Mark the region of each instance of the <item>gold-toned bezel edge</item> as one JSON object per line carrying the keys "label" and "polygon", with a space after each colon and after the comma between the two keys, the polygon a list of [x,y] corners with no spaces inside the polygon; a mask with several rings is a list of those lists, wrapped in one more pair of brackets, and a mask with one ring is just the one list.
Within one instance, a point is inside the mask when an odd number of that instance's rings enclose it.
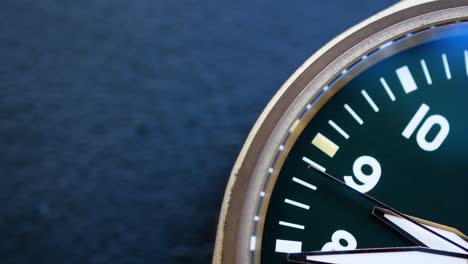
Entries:
{"label": "gold-toned bezel edge", "polygon": [[[263,188],[265,173],[270,166],[277,152],[277,148],[282,142],[291,125],[309,103],[320,94],[325,86],[338,77],[342,71],[355,63],[360,58],[386,43],[412,32],[432,26],[451,22],[466,19],[468,15],[468,2],[463,0],[425,1],[412,1],[408,0],[399,3],[364,21],[343,33],[324,46],[306,61],[285,83],[275,95],[261,114],[251,131],[240,153],[231,173],[225,193],[220,215],[213,259],[213,264],[228,263],[250,263],[249,245],[253,222],[248,216],[253,216],[258,208],[258,194]],[[295,134],[299,134],[308,122],[304,122],[295,130]],[[322,107],[319,101],[310,111],[316,112]],[[291,149],[292,143],[284,148],[285,155]],[[245,201],[256,201],[256,203],[245,203]],[[322,104],[329,98],[323,98]],[[269,192],[264,199],[269,199]],[[255,177],[252,175],[264,175]],[[259,262],[259,256],[255,263]],[[261,244],[258,239],[257,245]]]}

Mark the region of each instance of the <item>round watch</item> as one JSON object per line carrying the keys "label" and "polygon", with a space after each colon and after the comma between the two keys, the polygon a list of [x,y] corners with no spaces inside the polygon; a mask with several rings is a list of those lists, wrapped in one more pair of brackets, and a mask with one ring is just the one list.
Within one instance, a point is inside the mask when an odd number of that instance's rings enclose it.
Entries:
{"label": "round watch", "polygon": [[249,134],[230,175],[220,215],[213,260],[213,264],[228,263],[256,264],[296,263],[468,263],[468,156],[468,0],[416,1],[408,0],[400,2],[342,33],[310,57],[285,83],[267,105]]}

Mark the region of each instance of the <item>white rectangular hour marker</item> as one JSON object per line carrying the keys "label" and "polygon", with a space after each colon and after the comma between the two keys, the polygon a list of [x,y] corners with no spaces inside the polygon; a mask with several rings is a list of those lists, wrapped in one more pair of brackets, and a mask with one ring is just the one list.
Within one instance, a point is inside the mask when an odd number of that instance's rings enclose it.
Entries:
{"label": "white rectangular hour marker", "polygon": [[378,112],[379,110],[379,109],[373,100],[364,89],[363,91],[362,89],[361,93],[366,100],[372,108],[375,111],[373,112]]}
{"label": "white rectangular hour marker", "polygon": [[466,72],[467,77],[468,75],[468,50],[465,50],[464,53],[465,64]]}
{"label": "white rectangular hour marker", "polygon": [[417,111],[416,113],[410,121],[402,133],[402,136],[408,139],[409,139],[419,125],[430,109],[429,106],[423,103]]}
{"label": "white rectangular hour marker", "polygon": [[316,186],[302,180],[295,177],[293,177],[292,180],[297,183],[307,188],[314,190],[314,191],[318,189],[317,188]]}
{"label": "white rectangular hour marker", "polygon": [[361,125],[364,123],[363,121],[357,113],[347,104],[345,104],[344,107],[347,111],[356,121],[357,122]]}
{"label": "white rectangular hour marker", "polygon": [[416,90],[417,90],[417,86],[413,77],[408,67],[409,66],[404,65],[406,66],[401,67],[396,70],[396,73],[405,92],[407,94]]}
{"label": "white rectangular hour marker", "polygon": [[380,81],[386,92],[392,101],[395,101],[396,99],[392,91],[387,83],[384,78],[380,78]]}
{"label": "white rectangular hour marker", "polygon": [[330,120],[328,122],[330,126],[331,126],[346,139],[349,139],[349,135],[340,127],[334,122],[335,121]]}
{"label": "white rectangular hour marker", "polygon": [[323,152],[329,156],[333,158],[334,154],[335,155],[339,148],[340,147],[320,133],[317,133],[311,143]]}
{"label": "white rectangular hour marker", "polygon": [[279,221],[279,225],[280,225],[293,228],[303,230],[305,229],[305,226],[292,223],[283,221]]}
{"label": "white rectangular hour marker", "polygon": [[427,82],[430,86],[432,84],[432,80],[427,67],[425,60],[421,59],[420,62],[422,68]]}
{"label": "white rectangular hour marker", "polygon": [[316,163],[304,156],[304,157],[301,159],[309,165],[321,171],[326,171],[326,169],[320,165]]}
{"label": "white rectangular hour marker", "polygon": [[310,206],[299,202],[294,201],[289,199],[285,199],[284,202],[291,205],[304,209],[309,210],[310,208]]}
{"label": "white rectangular hour marker", "polygon": [[302,242],[298,241],[285,240],[277,239],[276,242],[275,248],[275,252],[282,253],[300,253],[302,250]]}
{"label": "white rectangular hour marker", "polygon": [[447,79],[450,80],[452,78],[450,68],[448,62],[447,56],[444,52],[442,55],[442,57],[444,68],[446,75]]}
{"label": "white rectangular hour marker", "polygon": [[250,251],[255,251],[256,247],[256,236],[251,236],[250,243]]}

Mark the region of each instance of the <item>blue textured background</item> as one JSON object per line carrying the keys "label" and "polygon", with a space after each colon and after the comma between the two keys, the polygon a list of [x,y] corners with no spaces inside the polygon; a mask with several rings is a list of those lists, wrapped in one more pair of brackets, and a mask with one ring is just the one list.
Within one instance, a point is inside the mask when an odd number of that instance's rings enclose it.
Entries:
{"label": "blue textured background", "polygon": [[208,263],[211,257],[218,214],[230,169],[243,142],[255,119],[278,88],[305,59],[334,36],[395,1],[331,1],[300,0],[292,1],[219,1],[99,0],[61,1],[3,0],[0,5],[0,257],[2,263]]}

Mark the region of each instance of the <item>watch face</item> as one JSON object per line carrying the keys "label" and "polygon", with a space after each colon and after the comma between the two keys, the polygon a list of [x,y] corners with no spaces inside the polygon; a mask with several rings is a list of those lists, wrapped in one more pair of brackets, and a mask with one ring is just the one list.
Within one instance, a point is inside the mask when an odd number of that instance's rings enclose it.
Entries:
{"label": "watch face", "polygon": [[286,158],[272,190],[264,220],[261,254],[261,263],[287,263],[287,253],[313,251],[347,250],[359,248],[413,247],[415,242],[385,224],[372,213],[377,204],[362,197],[343,185],[329,179],[318,171],[323,170],[357,190],[371,196],[404,213],[452,227],[466,233],[468,229],[468,51],[468,23],[459,23],[408,35],[404,38],[386,45],[343,74],[347,79],[329,87],[329,93],[337,92],[315,113],[306,113],[301,121],[306,123]]}

